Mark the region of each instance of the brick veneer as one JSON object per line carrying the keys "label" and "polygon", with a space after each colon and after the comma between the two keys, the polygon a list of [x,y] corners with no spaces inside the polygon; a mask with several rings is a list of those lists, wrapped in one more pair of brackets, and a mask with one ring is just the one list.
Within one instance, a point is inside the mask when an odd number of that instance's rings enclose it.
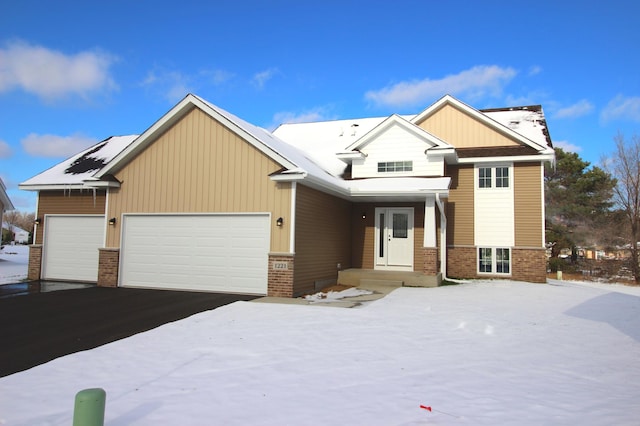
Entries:
{"label": "brick veneer", "polygon": [[118,248],[99,248],[98,277],[97,285],[103,287],[117,287],[118,283],[119,255],[120,251]]}
{"label": "brick veneer", "polygon": [[546,283],[546,254],[544,249],[533,249],[535,248],[526,249],[514,248],[512,251],[512,259],[513,279],[537,283]]}
{"label": "brick veneer", "polygon": [[41,276],[42,250],[42,244],[34,244],[29,246],[29,256],[28,271],[27,278],[30,280],[39,280]]}
{"label": "brick veneer", "polygon": [[422,264],[422,272],[426,275],[436,275],[438,272],[438,249],[434,247],[421,247],[423,263]]}
{"label": "brick veneer", "polygon": [[[546,257],[544,249],[526,248],[512,248],[511,259],[511,265],[512,273],[509,279],[538,283],[546,283]],[[477,274],[477,247],[449,247],[447,251],[447,275],[453,278],[505,278],[504,276],[496,275],[490,276]]]}
{"label": "brick veneer", "polygon": [[[293,285],[294,265],[294,255],[286,254],[269,254],[268,271],[268,296],[279,297],[293,297],[294,293]],[[286,269],[274,269],[274,263],[284,264],[288,265]]]}

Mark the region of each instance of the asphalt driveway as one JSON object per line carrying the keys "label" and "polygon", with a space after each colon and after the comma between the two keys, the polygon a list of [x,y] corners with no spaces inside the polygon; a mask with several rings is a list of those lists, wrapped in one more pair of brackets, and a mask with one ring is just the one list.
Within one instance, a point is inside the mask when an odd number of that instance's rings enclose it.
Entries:
{"label": "asphalt driveway", "polygon": [[157,327],[163,324],[185,318],[199,312],[213,309],[240,300],[249,301],[257,296],[244,295],[121,288],[91,288],[36,293],[20,296],[0,298],[0,377],[19,372],[68,354],[89,349]]}

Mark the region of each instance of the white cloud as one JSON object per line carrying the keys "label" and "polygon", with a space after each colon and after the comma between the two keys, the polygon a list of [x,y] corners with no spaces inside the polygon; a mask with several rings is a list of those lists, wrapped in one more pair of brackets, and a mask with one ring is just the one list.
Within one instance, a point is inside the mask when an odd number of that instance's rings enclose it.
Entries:
{"label": "white cloud", "polygon": [[554,118],[575,118],[590,114],[594,109],[594,105],[585,99],[583,99],[572,105],[567,107],[561,108],[554,114]]}
{"label": "white cloud", "polygon": [[628,120],[640,122],[640,97],[625,97],[622,95],[618,95],[613,99],[611,100],[603,110],[601,114],[601,119],[605,122],[616,120]]}
{"label": "white cloud", "polygon": [[22,147],[29,155],[41,157],[69,157],[99,142],[92,138],[79,134],[74,134],[70,136],[62,136],[47,134],[42,135],[31,133],[21,141]]}
{"label": "white cloud", "polygon": [[447,94],[458,96],[464,96],[470,99],[478,99],[484,96],[498,96],[502,93],[502,89],[515,77],[517,71],[510,67],[504,68],[495,65],[487,66],[483,65],[474,67],[456,74],[447,76],[438,80],[433,80],[428,78],[397,83],[379,90],[368,91],[365,95],[365,99],[378,105],[395,107],[410,106],[422,104]]}
{"label": "white cloud", "polygon": [[11,156],[12,152],[11,148],[9,144],[3,140],[0,139],[0,158],[8,158]]}
{"label": "white cloud", "polygon": [[74,54],[67,54],[40,46],[32,45],[22,41],[8,43],[4,48],[0,48],[0,93],[18,89],[35,95],[49,101],[75,95],[86,99],[91,93],[113,90],[117,88],[108,68],[117,60],[113,55],[98,51],[84,51]]}
{"label": "white cloud", "polygon": [[529,68],[528,75],[531,76],[537,75],[541,73],[542,71],[542,67],[536,65]]}
{"label": "white cloud", "polygon": [[218,69],[216,70],[203,72],[203,75],[208,76],[211,82],[216,86],[222,85],[230,80],[234,77],[234,74],[225,70]]}
{"label": "white cloud", "polygon": [[582,151],[582,148],[579,146],[571,143],[567,141],[553,141],[554,148],[555,147],[557,147],[562,149],[566,152],[572,152],[577,153]]}
{"label": "white cloud", "polygon": [[259,89],[263,89],[266,82],[273,78],[279,72],[277,68],[270,68],[255,74],[251,80],[254,85]]}
{"label": "white cloud", "polygon": [[142,86],[151,87],[158,90],[165,99],[171,103],[177,103],[189,93],[194,92],[192,82],[193,78],[188,75],[178,71],[171,71],[162,70],[158,71],[150,71],[142,82]]}

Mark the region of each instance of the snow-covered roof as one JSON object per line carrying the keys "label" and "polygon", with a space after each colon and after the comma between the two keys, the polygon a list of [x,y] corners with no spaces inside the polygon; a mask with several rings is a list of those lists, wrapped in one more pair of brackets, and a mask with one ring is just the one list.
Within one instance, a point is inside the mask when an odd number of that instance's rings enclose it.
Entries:
{"label": "snow-covered roof", "polygon": [[[2,202],[3,210],[6,211],[12,210],[15,208],[14,207],[6,192],[6,188],[1,178],[0,179],[0,202]],[[0,208],[0,213],[2,213],[2,211]]]}
{"label": "snow-covered roof", "polygon": [[102,169],[118,154],[134,141],[139,135],[129,135],[125,136],[112,136],[61,162],[41,173],[23,182],[19,185],[21,189],[28,190],[39,190],[62,185],[72,187],[79,186],[83,186],[86,181],[90,181],[96,173]]}
{"label": "snow-covered roof", "polygon": [[548,130],[544,113],[540,105],[534,105],[530,106],[524,106],[481,110],[480,112],[501,124],[522,135],[544,148],[552,147],[552,142]]}

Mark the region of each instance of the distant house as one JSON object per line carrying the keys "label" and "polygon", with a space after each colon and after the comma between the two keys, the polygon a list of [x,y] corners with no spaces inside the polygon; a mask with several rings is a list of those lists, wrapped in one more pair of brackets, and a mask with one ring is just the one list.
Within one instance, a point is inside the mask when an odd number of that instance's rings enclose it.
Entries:
{"label": "distant house", "polygon": [[6,188],[1,178],[0,181],[0,223],[4,223],[2,221],[4,212],[12,210],[15,208],[13,205],[6,192]]}
{"label": "distant house", "polygon": [[10,231],[14,234],[13,238],[13,242],[19,244],[26,244],[29,239],[29,232],[21,228],[14,225],[10,225],[3,222],[2,224],[2,228]]}
{"label": "distant house", "polygon": [[536,282],[546,281],[543,163],[554,161],[554,153],[541,106],[478,110],[448,95],[416,115],[282,125],[271,134],[196,96],[189,95],[140,135],[111,137],[21,184],[20,188],[39,192],[29,278],[94,281],[97,285],[230,292],[292,297],[313,291],[321,284],[331,282],[357,283],[362,279],[390,280],[407,285],[437,285],[443,277],[476,278],[506,278]]}

